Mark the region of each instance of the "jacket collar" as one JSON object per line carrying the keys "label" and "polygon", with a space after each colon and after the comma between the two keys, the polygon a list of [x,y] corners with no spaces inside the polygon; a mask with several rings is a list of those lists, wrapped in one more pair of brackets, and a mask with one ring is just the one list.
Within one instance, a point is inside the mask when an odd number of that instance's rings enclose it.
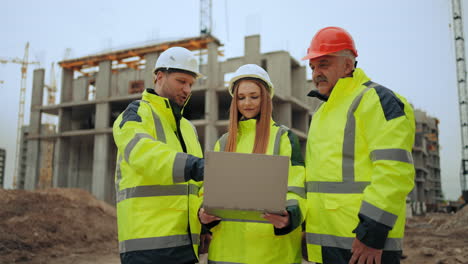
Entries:
{"label": "jacket collar", "polygon": [[330,99],[337,97],[341,97],[346,96],[355,92],[356,88],[366,82],[370,80],[361,68],[356,68],[354,71],[352,76],[339,79],[335,85],[329,97],[325,95],[321,94],[316,90],[313,90],[308,93],[307,96],[314,97],[326,102]]}
{"label": "jacket collar", "polygon": [[[256,131],[256,125],[258,120],[256,118],[252,118],[250,119],[246,119],[238,121],[238,130],[241,131]],[[270,126],[273,122],[274,123],[273,119],[270,119]]]}
{"label": "jacket collar", "polygon": [[307,96],[311,97],[315,97],[320,100],[326,102],[328,100],[328,96],[324,95],[319,93],[318,90],[313,89],[313,90],[310,91],[307,95]]}
{"label": "jacket collar", "polygon": [[238,123],[238,128],[240,131],[244,131],[253,130],[255,131],[257,120],[254,118],[250,118],[252,119],[248,119],[240,120]]}
{"label": "jacket collar", "polygon": [[170,123],[175,132],[176,129],[182,117],[183,109],[187,103],[188,99],[185,104],[182,108],[167,98],[158,95],[153,89],[149,88],[144,91],[142,95],[142,99],[150,103],[154,108],[158,110],[158,115],[163,115]]}
{"label": "jacket collar", "polygon": [[369,80],[369,79],[366,75],[362,69],[358,68],[354,70],[353,75],[352,77],[348,77],[339,79],[335,86],[330,95],[330,98],[335,97],[342,97],[347,96],[356,92],[358,87]]}

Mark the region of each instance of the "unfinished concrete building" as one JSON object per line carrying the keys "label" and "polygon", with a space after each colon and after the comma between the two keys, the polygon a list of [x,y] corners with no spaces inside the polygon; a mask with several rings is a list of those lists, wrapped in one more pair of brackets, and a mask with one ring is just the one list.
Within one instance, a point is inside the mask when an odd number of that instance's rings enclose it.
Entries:
{"label": "unfinished concrete building", "polygon": [[[31,157],[36,157],[36,155],[29,150],[30,146],[35,141],[31,141],[29,136],[30,126],[23,126],[21,130],[20,151],[20,157],[18,161],[18,174],[16,179],[14,179],[16,188],[21,189],[32,189],[38,188],[42,189],[52,187],[52,180],[54,148],[55,140],[52,136],[56,134],[55,125],[51,124],[42,124],[40,127],[40,131],[45,138],[39,142],[39,148],[40,154],[36,163],[28,165],[28,160],[31,160]],[[28,188],[26,186],[26,176],[28,167],[35,172],[37,167],[37,180],[34,187]]]}
{"label": "unfinished concrete building", "polygon": [[4,188],[5,168],[6,164],[6,150],[4,149],[0,149],[0,188]]}
{"label": "unfinished concrete building", "polygon": [[[31,107],[26,178],[25,189],[37,189],[40,176],[40,157],[45,150],[40,143],[44,141],[52,141],[55,145],[52,183],[53,187],[72,187],[86,189],[100,199],[113,203],[115,194],[114,185],[114,174],[117,152],[112,136],[112,123],[131,101],[139,99],[144,88],[153,87],[152,71],[159,54],[168,48],[174,46],[181,46],[191,50],[200,57],[201,64],[200,71],[209,78],[199,80],[193,89],[193,93],[185,112],[187,117],[197,128],[200,141],[205,150],[212,149],[217,138],[227,131],[229,107],[231,98],[227,91],[225,82],[238,67],[247,63],[255,63],[267,70],[276,88],[273,114],[276,121],[289,127],[297,134],[304,148],[310,117],[310,111],[313,107],[313,99],[305,97],[308,91],[305,67],[301,65],[285,51],[260,53],[260,35],[245,37],[244,56],[222,60],[219,40],[211,36],[184,39],[97,54],[61,62],[62,74],[60,103],[53,105],[43,105],[44,69],[34,71],[33,93]],[[41,120],[44,113],[58,116],[58,128],[55,133],[47,134],[41,128]]]}
{"label": "unfinished concrete building", "polygon": [[441,176],[439,150],[439,142],[438,119],[428,115],[423,111],[415,109],[416,128],[415,143],[412,151],[416,173],[415,178],[415,186],[409,197],[410,197],[413,208],[413,213],[418,214],[422,214],[428,211],[432,211],[437,210],[437,204],[443,201],[443,196],[441,186]]}

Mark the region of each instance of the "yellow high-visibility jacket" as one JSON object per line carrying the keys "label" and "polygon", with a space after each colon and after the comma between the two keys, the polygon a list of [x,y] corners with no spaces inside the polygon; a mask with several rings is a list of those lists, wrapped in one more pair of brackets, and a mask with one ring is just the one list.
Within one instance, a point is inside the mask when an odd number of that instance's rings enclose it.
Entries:
{"label": "yellow high-visibility jacket", "polygon": [[[284,126],[280,126],[271,121],[269,143],[266,154],[288,156],[290,160],[287,200],[287,209],[290,215],[291,225],[284,229],[275,229],[273,225],[265,219],[265,221],[256,221],[236,219],[223,219],[211,229],[212,233],[212,240],[209,247],[208,257],[209,263],[241,263],[270,264],[301,263],[302,256],[301,252],[301,225],[305,212],[300,210],[305,207],[304,171],[303,160],[297,136]],[[244,153],[252,153],[256,131],[256,119],[250,119],[239,122],[237,140],[237,152]],[[215,151],[224,151],[228,134],[224,134],[215,145]]]}
{"label": "yellow high-visibility jacket", "polygon": [[[150,251],[150,258],[153,262],[176,263],[196,262],[201,226],[199,222],[197,213],[202,201],[198,191],[202,185],[203,171],[203,165],[202,152],[195,127],[187,120],[181,116],[181,109],[166,98],[158,96],[152,89],[147,89],[142,96],[142,100],[132,102],[122,114],[115,121],[113,127],[113,136],[118,149],[116,174],[115,178],[116,182],[117,215],[119,247],[121,255],[131,253],[135,256],[134,252]],[[166,260],[165,255],[171,256],[172,260]]]}
{"label": "yellow high-visibility jacket", "polygon": [[361,69],[356,69],[351,77],[343,78],[338,81],[327,101],[322,104],[313,116],[308,137],[306,155],[306,182],[308,213],[306,219],[306,235],[309,260],[320,263],[332,263],[332,254],[340,254],[338,249],[350,250],[355,237],[368,246],[386,251],[401,251],[405,220],[405,198],[414,186],[414,169],[411,152],[415,134],[415,123],[413,109],[406,99],[386,88],[370,80]]}

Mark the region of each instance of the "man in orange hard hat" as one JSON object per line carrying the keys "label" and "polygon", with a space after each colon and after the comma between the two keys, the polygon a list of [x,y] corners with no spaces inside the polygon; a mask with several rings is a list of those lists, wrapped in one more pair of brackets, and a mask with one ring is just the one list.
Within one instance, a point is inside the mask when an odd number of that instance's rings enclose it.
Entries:
{"label": "man in orange hard hat", "polygon": [[353,263],[400,263],[405,219],[405,198],[414,186],[414,168],[411,153],[415,132],[415,122],[412,108],[406,99],[387,88],[370,80],[361,68],[356,68],[357,52],[353,38],[346,30],[338,27],[327,27],[317,31],[303,60],[308,60],[313,73],[313,83],[316,88],[308,94],[323,101],[313,116],[309,131],[306,154],[306,181],[308,210],[306,220],[306,237],[309,260],[320,263],[344,264]]}

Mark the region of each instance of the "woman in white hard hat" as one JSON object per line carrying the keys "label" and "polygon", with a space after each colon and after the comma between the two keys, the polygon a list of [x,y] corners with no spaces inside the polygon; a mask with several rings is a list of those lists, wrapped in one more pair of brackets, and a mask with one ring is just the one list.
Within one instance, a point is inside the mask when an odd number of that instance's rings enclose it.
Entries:
{"label": "woman in white hard hat", "polygon": [[221,219],[205,213],[201,208],[199,214],[200,221],[208,227],[213,234],[208,253],[209,263],[301,263],[301,226],[303,219],[301,209],[305,195],[304,182],[304,165],[298,139],[287,127],[275,123],[272,119],[272,99],[274,91],[273,85],[266,71],[257,65],[248,64],[240,67],[230,81],[228,89],[232,97],[230,110],[229,131],[220,138],[215,146],[215,151],[221,151],[289,156],[290,160],[287,200],[287,207],[283,215],[264,214],[265,221],[249,221],[238,219]]}

